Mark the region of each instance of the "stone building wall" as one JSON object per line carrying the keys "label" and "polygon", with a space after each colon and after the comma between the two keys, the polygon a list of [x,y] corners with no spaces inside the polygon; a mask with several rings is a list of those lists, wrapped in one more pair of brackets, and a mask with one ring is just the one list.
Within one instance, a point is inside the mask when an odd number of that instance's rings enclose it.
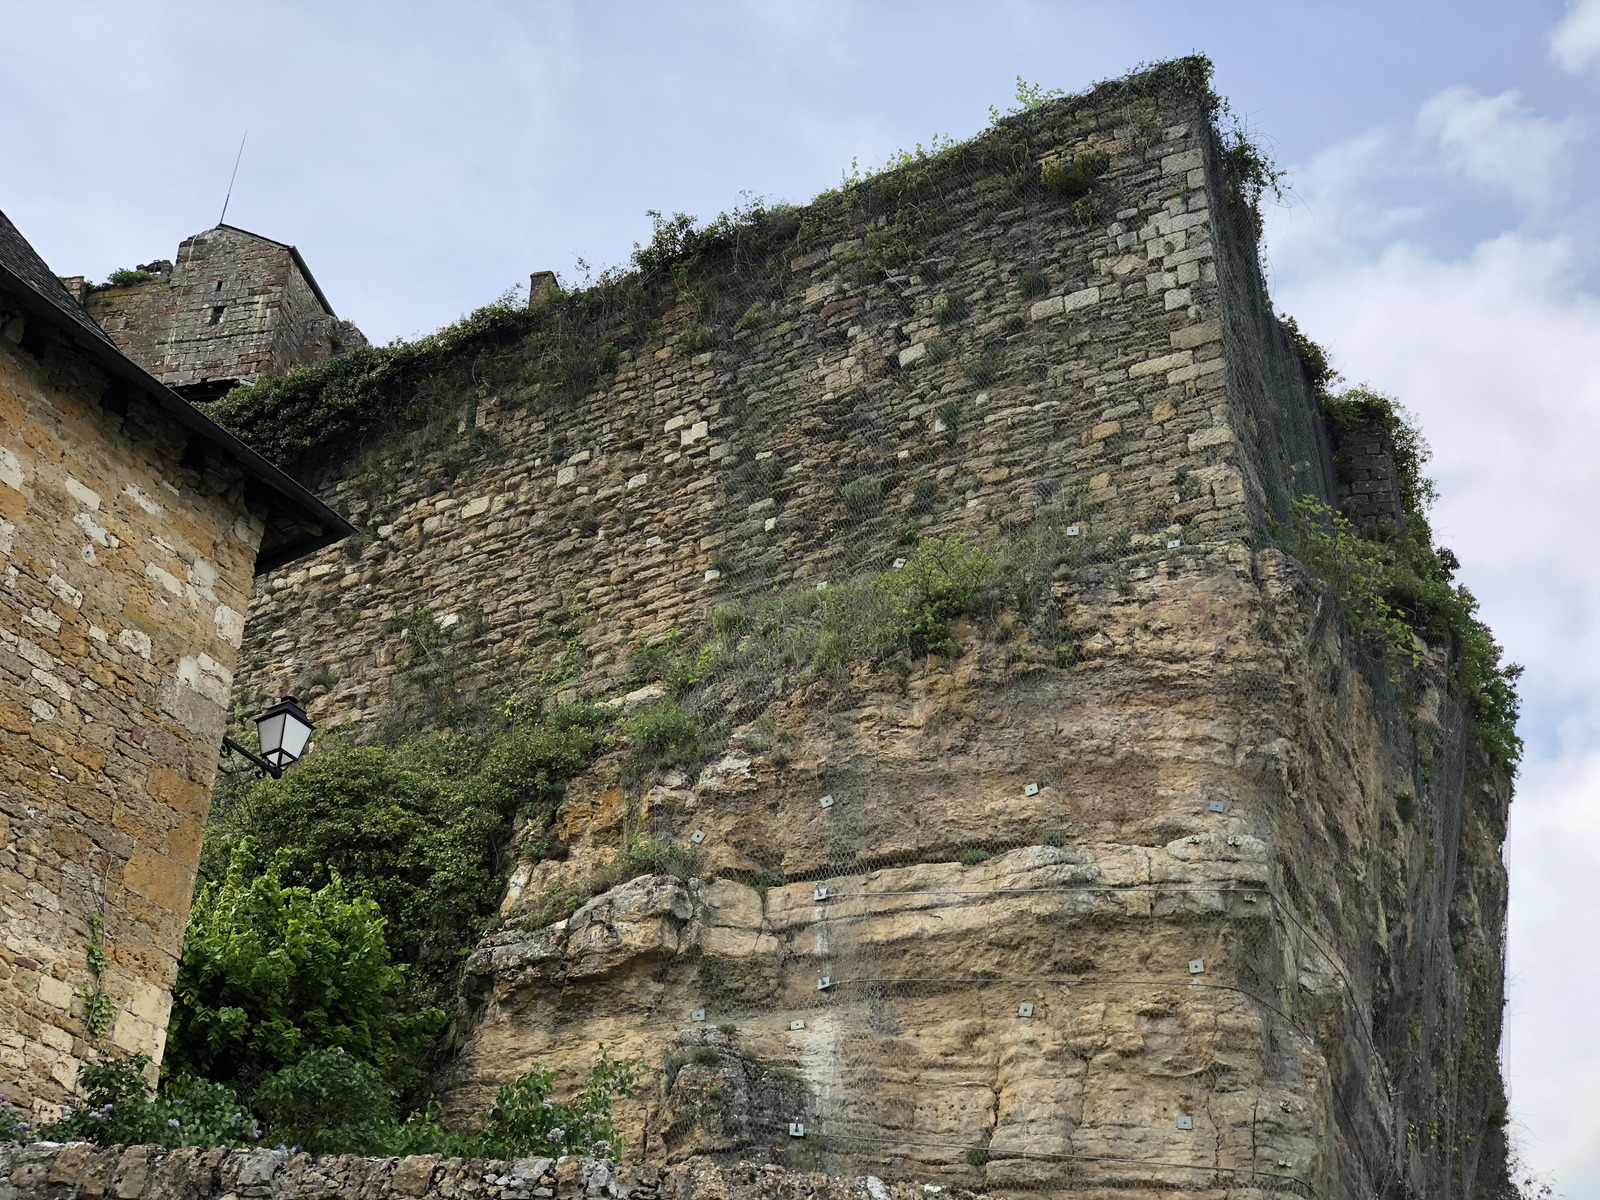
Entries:
{"label": "stone building wall", "polygon": [[137,362],[147,365],[155,362],[158,355],[162,325],[170,298],[174,264],[163,260],[143,265],[140,269],[147,271],[152,278],[120,287],[90,288],[80,279],[63,281],[119,349]]}
{"label": "stone building wall", "polygon": [[286,372],[366,343],[357,330],[339,323],[303,269],[294,248],[223,224],[182,241],[175,264],[148,264],[154,278],[130,285],[96,288],[85,296],[85,308],[122,350],[170,387],[193,393],[195,399],[213,399],[235,381]]}
{"label": "stone building wall", "polygon": [[115,1015],[100,1044],[161,1057],[170,1002],[263,524],[245,508],[243,472],[208,458],[186,459],[187,433],[140,395],[113,383],[67,342],[0,293],[0,817],[0,1091],[43,1108],[71,1095],[79,1062],[97,1041],[86,1024],[91,918],[102,916],[108,964],[103,982]]}

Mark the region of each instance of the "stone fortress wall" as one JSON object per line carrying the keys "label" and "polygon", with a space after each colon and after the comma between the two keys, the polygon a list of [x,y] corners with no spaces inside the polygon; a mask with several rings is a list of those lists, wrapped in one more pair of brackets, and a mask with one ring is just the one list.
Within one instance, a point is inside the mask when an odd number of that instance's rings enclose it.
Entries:
{"label": "stone fortress wall", "polygon": [[81,279],[65,281],[79,296],[87,311],[122,351],[164,383],[195,400],[213,399],[237,381],[284,373],[366,344],[360,332],[339,322],[293,247],[224,224],[183,240],[175,264],[163,260],[144,265],[152,278],[124,285],[85,289]]}
{"label": "stone fortress wall", "polygon": [[[1287,404],[1303,423],[1314,405],[1280,332],[1239,321],[1220,304],[1212,213],[1222,204],[1207,124],[1188,105],[1146,98],[1098,108],[1036,135],[1047,156],[1066,159],[1091,148],[1112,155],[1102,186],[1125,207],[1084,228],[1062,206],[1018,203],[996,171],[963,181],[944,199],[957,224],[939,239],[938,281],[910,273],[860,287],[846,277],[886,222],[824,208],[816,230],[789,253],[757,322],[714,351],[695,352],[696,313],[670,313],[655,344],[622,355],[613,380],[574,411],[542,405],[536,389],[469,398],[462,425],[490,432],[494,448],[461,467],[412,460],[403,445],[334,474],[327,489],[369,534],[357,559],[338,551],[266,579],[255,600],[248,689],[273,696],[327,670],[334,678],[312,702],[318,718],[336,724],[374,721],[389,694],[404,633],[394,624],[418,606],[486,626],[482,648],[510,673],[565,652],[564,613],[583,612],[584,686],[590,691],[624,675],[623,644],[692,623],[723,598],[885,565],[896,556],[897,522],[921,514],[925,534],[1012,528],[1051,505],[1086,529],[1132,529],[1135,549],[1243,533],[1262,526],[1284,483],[1269,488],[1250,454],[1256,427]],[[1257,419],[1257,380],[1230,380],[1223,326],[1231,341],[1278,368],[1270,410]],[[840,500],[841,487],[861,474],[877,477],[887,498],[879,514],[857,520]],[[1332,494],[1325,444],[1310,436],[1294,449],[1317,468],[1307,483]],[[972,310],[957,329],[941,329],[933,310],[952,295]],[[995,361],[993,383],[975,383],[972,360],[987,353]],[[1255,277],[1253,251],[1244,246],[1233,269]],[[1043,275],[1044,294],[1023,295],[1024,275]],[[956,428],[946,429],[938,410],[953,405]]]}
{"label": "stone fortress wall", "polygon": [[[1044,521],[1093,544],[1082,566],[1050,584],[1063,638],[997,643],[965,628],[948,658],[856,668],[841,689],[785,679],[740,718],[726,754],[699,774],[632,781],[606,760],[568,792],[555,832],[568,854],[516,866],[499,928],[469,961],[450,1057],[435,1079],[449,1115],[463,1121],[532,1061],[582,1074],[598,1043],[665,1069],[623,1116],[629,1142],[652,1164],[713,1156],[978,1189],[1366,1196],[1399,1185],[1439,1196],[1472,1179],[1491,1128],[1505,883],[1497,853],[1510,789],[1483,762],[1451,696],[1445,652],[1431,649],[1408,681],[1411,710],[1272,536],[1292,486],[1339,498],[1333,458],[1312,394],[1263,293],[1249,217],[1232,198],[1217,136],[1192,92],[1132,81],[1019,118],[1033,166],[1104,152],[1106,211],[1088,221],[1016,184],[1016,162],[930,168],[939,214],[913,267],[877,279],[860,269],[907,216],[903,203],[819,200],[735,329],[710,339],[691,295],[578,406],[533,386],[463,395],[455,444],[424,453],[402,438],[334,468],[327,485],[367,537],[260,581],[237,696],[245,708],[293,690],[322,724],[373,737],[407,698],[406,627],[430,619],[486,683],[622,701],[635,641],[694,626],[727,600],[843,580],[901,557],[900,523],[992,543]],[[539,896],[590,871],[640,826],[707,855],[703,878],[643,877],[543,928]],[[852,512],[841,491],[866,475],[882,488],[881,509]],[[1395,819],[1399,793],[1416,793],[1418,821]]]}
{"label": "stone fortress wall", "polygon": [[[245,505],[243,473],[187,451],[188,433],[141,395],[109,379],[63,339],[0,292],[0,887],[4,897],[0,970],[0,1092],[48,1110],[73,1094],[79,1061],[106,1045],[161,1059],[170,1004],[263,525]],[[89,1005],[97,989],[111,1000],[108,1027],[98,1029]],[[89,955],[96,945],[108,956],[98,988]]]}

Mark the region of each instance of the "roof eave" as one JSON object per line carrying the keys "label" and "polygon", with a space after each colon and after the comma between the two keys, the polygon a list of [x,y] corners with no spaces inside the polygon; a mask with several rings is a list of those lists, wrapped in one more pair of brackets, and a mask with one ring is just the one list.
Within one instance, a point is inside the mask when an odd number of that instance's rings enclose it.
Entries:
{"label": "roof eave", "polygon": [[255,572],[258,576],[356,533],[355,527],[297,481],[189,404],[119,351],[108,340],[103,342],[86,337],[25,279],[0,262],[0,280],[29,314],[42,318],[66,335],[72,343],[111,375],[137,387],[155,401],[157,406],[181,425],[213,444],[219,451],[235,460],[254,481],[279,497],[291,511],[321,527],[321,531],[257,557]]}

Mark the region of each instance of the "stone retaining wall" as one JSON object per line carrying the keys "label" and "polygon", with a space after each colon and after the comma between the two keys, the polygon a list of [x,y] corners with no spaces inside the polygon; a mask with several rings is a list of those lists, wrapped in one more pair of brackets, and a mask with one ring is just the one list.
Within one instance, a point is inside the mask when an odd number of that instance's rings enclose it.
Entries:
{"label": "stone retaining wall", "polygon": [[25,1147],[0,1145],[0,1200],[324,1200],[387,1200],[404,1197],[413,1200],[573,1200],[592,1197],[613,1200],[878,1200],[978,1200],[973,1192],[934,1185],[889,1184],[870,1176],[848,1179],[744,1163],[724,1167],[702,1158],[673,1167],[630,1166],[576,1157],[519,1159],[514,1161],[446,1159],[436,1155],[370,1159],[354,1155],[316,1157],[271,1150],[179,1149],[41,1143]]}

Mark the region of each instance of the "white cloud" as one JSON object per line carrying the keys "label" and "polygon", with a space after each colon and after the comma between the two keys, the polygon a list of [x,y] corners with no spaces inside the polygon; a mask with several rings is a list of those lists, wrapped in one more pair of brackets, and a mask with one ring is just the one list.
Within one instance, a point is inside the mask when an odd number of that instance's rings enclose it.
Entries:
{"label": "white cloud", "polygon": [[[1307,207],[1268,215],[1277,302],[1330,350],[1345,375],[1399,395],[1419,418],[1436,453],[1431,469],[1441,487],[1435,527],[1463,560],[1462,578],[1483,601],[1484,615],[1514,659],[1525,663],[1523,732],[1530,749],[1515,801],[1506,857],[1511,873],[1510,976],[1504,1062],[1528,1164],[1554,1176],[1566,1195],[1600,1195],[1600,1162],[1592,1149],[1600,1105],[1587,1096],[1600,1072],[1600,1040],[1593,1035],[1592,998],[1600,985],[1600,896],[1592,886],[1594,847],[1600,839],[1600,596],[1600,554],[1596,554],[1595,449],[1600,443],[1600,299],[1585,278],[1595,267],[1580,217],[1551,209],[1539,230],[1524,223],[1492,233],[1458,254],[1426,246],[1414,214],[1443,207],[1437,174],[1386,167],[1397,141],[1368,134],[1322,154],[1303,175]],[[1509,152],[1513,129],[1540,136],[1563,127],[1527,114],[1513,95],[1486,99],[1452,88],[1429,101],[1417,122],[1458,153],[1457,170],[1482,177],[1493,161],[1476,138]],[[1572,150],[1570,136],[1547,136],[1537,150],[1547,177],[1561,178]]]}
{"label": "white cloud", "polygon": [[1489,192],[1505,194],[1531,210],[1543,210],[1564,193],[1570,169],[1569,147],[1581,134],[1576,120],[1555,121],[1532,114],[1522,103],[1519,92],[1508,91],[1494,97],[1484,97],[1470,89],[1457,86],[1440,91],[1422,106],[1417,119],[1418,131],[1436,143],[1445,167]]}
{"label": "white cloud", "polygon": [[1577,72],[1600,61],[1600,0],[1570,0],[1567,13],[1551,33],[1550,48],[1552,58],[1568,72]]}

